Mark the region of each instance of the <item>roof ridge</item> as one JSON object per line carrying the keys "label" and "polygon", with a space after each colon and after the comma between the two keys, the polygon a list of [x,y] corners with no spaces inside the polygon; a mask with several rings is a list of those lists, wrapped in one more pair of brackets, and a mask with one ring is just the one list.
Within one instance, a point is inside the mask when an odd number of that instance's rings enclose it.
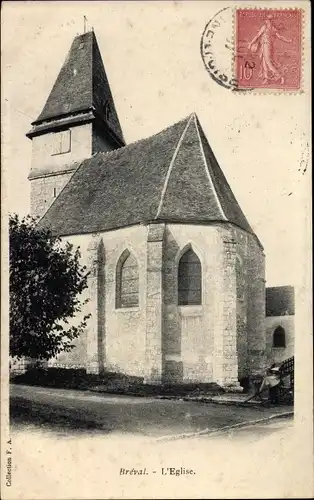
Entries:
{"label": "roof ridge", "polygon": [[219,197],[220,202],[226,215],[228,221],[232,218],[232,222],[249,232],[255,234],[239,204],[239,203],[212,149],[207,137],[198,119],[197,118],[198,128],[204,149],[205,156],[210,174],[214,182],[215,188]]}
{"label": "roof ridge", "polygon": [[168,168],[165,180],[161,194],[160,203],[159,203],[155,219],[157,219],[160,214],[162,207],[170,176],[174,163],[182,143],[186,133],[189,127],[194,114],[192,113],[189,117],[188,121],[179,139],[175,149]]}
{"label": "roof ridge", "polygon": [[211,177],[206,159],[202,142],[198,126],[198,120],[196,115],[194,112],[194,116],[193,116],[199,142],[205,169],[208,179],[213,191],[216,200],[220,211],[222,216],[226,221],[228,220],[222,206],[213,180]]}
{"label": "roof ridge", "polygon": [[143,143],[169,130],[174,128],[185,121],[189,121],[194,113],[190,113],[192,114],[188,115],[184,118],[173,124],[166,127],[158,132],[155,133],[147,137],[142,138],[125,145],[113,150],[107,151],[103,151],[97,152],[93,154],[93,158],[99,155],[114,156],[114,154],[116,154],[120,151],[131,146],[135,145],[139,143]]}

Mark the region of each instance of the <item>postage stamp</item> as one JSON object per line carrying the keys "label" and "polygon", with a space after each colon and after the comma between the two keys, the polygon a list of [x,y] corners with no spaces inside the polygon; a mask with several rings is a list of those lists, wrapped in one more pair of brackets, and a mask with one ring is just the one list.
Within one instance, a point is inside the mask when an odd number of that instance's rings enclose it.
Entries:
{"label": "postage stamp", "polygon": [[217,12],[207,23],[203,32],[201,40],[201,54],[205,68],[212,79],[222,87],[241,93],[256,91],[297,92],[302,91],[302,9],[280,9],[234,8],[226,7]]}
{"label": "postage stamp", "polygon": [[236,9],[235,16],[235,77],[238,89],[277,89],[285,91],[296,91],[301,90],[302,60],[302,9],[243,9]]}

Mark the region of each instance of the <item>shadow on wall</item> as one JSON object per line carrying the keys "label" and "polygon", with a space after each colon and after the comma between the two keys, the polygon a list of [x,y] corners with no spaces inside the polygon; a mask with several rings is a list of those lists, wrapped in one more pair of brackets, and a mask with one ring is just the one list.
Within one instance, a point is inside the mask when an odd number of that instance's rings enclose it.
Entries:
{"label": "shadow on wall", "polygon": [[[163,316],[162,339],[162,352],[163,356],[162,371],[162,383],[182,383],[183,379],[183,364],[181,360],[181,350],[182,336],[181,327],[179,319],[177,299],[177,267],[175,264],[176,257],[179,251],[179,247],[168,227],[166,227],[164,236],[163,253]],[[171,357],[179,358],[177,360],[169,359]]]}
{"label": "shadow on wall", "polygon": [[97,312],[98,338],[97,336],[98,348],[97,350],[98,354],[98,364],[100,372],[103,373],[104,371],[105,361],[106,337],[105,339],[106,326],[105,321],[106,323],[105,304],[106,304],[105,297],[106,290],[105,289],[105,249],[103,239],[101,239],[98,246],[97,251],[97,270],[98,274],[97,279]]}

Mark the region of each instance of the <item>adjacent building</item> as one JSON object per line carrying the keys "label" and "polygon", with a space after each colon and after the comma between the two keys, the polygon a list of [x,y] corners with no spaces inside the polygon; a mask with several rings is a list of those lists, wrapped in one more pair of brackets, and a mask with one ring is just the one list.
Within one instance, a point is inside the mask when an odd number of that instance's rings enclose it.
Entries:
{"label": "adjacent building", "polygon": [[294,286],[278,286],[276,287],[270,287],[266,288],[266,328],[267,350],[267,357],[270,363],[279,363],[293,356],[294,354],[294,339],[295,335],[294,328],[295,300],[294,302]]}

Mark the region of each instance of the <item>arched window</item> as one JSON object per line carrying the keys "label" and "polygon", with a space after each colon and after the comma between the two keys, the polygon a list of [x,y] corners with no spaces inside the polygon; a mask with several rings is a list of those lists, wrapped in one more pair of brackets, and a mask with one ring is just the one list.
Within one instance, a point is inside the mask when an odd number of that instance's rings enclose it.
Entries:
{"label": "arched window", "polygon": [[201,264],[199,259],[192,249],[188,249],[182,256],[179,262],[178,273],[178,305],[200,305],[201,303],[202,288],[201,284],[202,280],[201,269]]}
{"label": "arched window", "polygon": [[286,346],[285,331],[283,327],[279,326],[275,329],[275,330],[273,334],[273,347],[281,347],[281,348]]}
{"label": "arched window", "polygon": [[137,260],[127,249],[121,256],[118,262],[116,272],[116,307],[121,308],[136,307],[139,303],[139,274]]}

